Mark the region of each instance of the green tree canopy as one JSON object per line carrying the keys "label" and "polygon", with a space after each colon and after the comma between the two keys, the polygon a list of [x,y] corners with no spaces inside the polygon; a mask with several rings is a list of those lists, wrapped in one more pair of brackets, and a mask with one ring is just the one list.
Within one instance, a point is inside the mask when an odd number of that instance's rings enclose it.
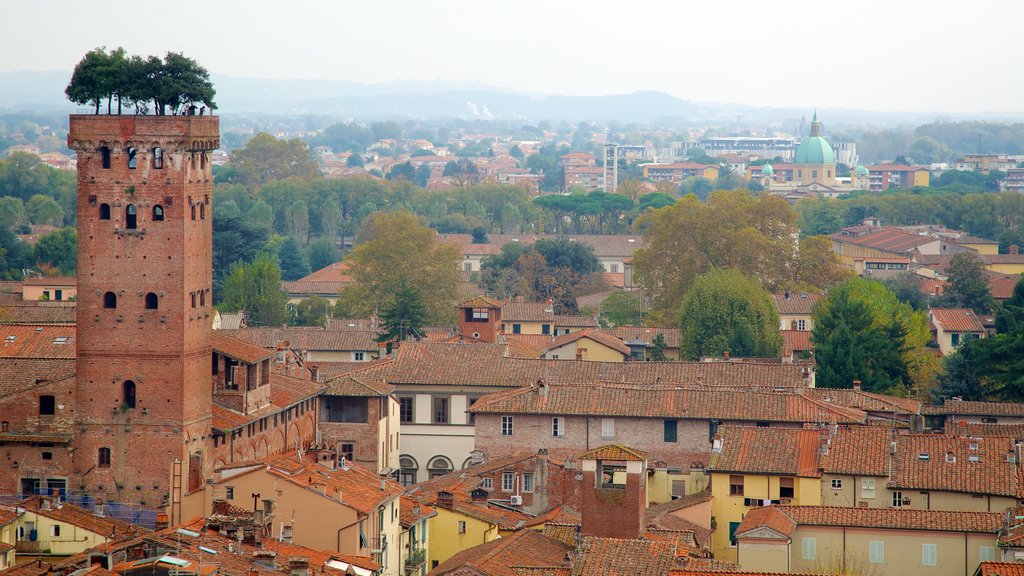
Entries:
{"label": "green tree canopy", "polygon": [[282,279],[288,281],[297,280],[309,274],[309,269],[306,264],[300,245],[294,238],[288,237],[281,244],[278,248],[278,259],[280,264]]}
{"label": "green tree canopy", "polygon": [[224,281],[222,311],[244,311],[247,323],[251,326],[279,326],[286,323],[288,319],[287,301],[289,297],[280,289],[281,273],[276,258],[268,252],[260,252],[249,262],[235,262]]}
{"label": "green tree canopy", "polygon": [[720,356],[726,351],[737,357],[779,357],[782,345],[778,315],[767,291],[762,288],[757,280],[746,276],[735,270],[713,270],[697,278],[683,301],[680,343],[680,357],[695,360],[705,356]]}
{"label": "green tree canopy", "polygon": [[75,275],[77,268],[77,232],[75,228],[63,228],[42,236],[33,248],[33,253],[37,266],[52,266],[57,268],[66,275]]}
{"label": "green tree canopy", "polygon": [[461,251],[457,245],[442,241],[433,230],[421,223],[417,216],[407,211],[397,211],[392,213],[379,212],[370,216],[360,229],[358,236],[361,241],[345,260],[349,267],[348,272],[355,282],[341,291],[337,305],[338,315],[347,317],[364,316],[389,304],[403,286],[414,288],[421,293],[429,322],[446,326],[454,320],[458,295],[456,290]]}
{"label": "green tree canopy", "polygon": [[380,324],[377,342],[391,342],[411,339],[418,340],[422,337],[428,314],[422,293],[402,280],[396,290],[391,301],[382,308],[379,317]]}
{"label": "green tree canopy", "polygon": [[313,159],[309,146],[299,139],[280,140],[267,133],[260,133],[249,140],[244,148],[234,151],[231,158],[231,164],[241,182],[254,191],[267,183],[293,177],[303,179],[313,178],[319,175],[319,167]]}
{"label": "green tree canopy", "polygon": [[952,255],[946,269],[949,285],[940,298],[938,304],[944,307],[969,308],[980,314],[985,314],[991,311],[993,302],[989,289],[983,261],[978,255],[972,252],[963,252]]}
{"label": "green tree canopy", "polygon": [[327,317],[331,306],[330,301],[324,298],[315,295],[302,300],[295,306],[295,314],[293,320],[293,325],[304,326],[325,326]]}
{"label": "green tree canopy", "polygon": [[601,305],[601,319],[612,326],[635,326],[642,324],[643,310],[642,303],[630,293],[625,291],[616,291],[603,301]]}

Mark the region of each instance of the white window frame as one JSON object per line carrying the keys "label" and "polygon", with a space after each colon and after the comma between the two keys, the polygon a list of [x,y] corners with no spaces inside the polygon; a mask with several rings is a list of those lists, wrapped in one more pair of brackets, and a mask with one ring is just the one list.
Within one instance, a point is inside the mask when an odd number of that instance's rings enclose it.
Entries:
{"label": "white window frame", "polygon": [[831,489],[834,490],[841,490],[842,488],[842,479],[831,479]]}
{"label": "white window frame", "polygon": [[801,558],[804,560],[816,560],[816,538],[801,538]]}
{"label": "white window frame", "polygon": [[502,483],[501,490],[504,492],[512,492],[514,488],[514,473],[510,472],[503,472],[502,475]]}
{"label": "white window frame", "polygon": [[514,432],[514,417],[510,415],[503,415],[501,418],[501,436],[512,436]]}
{"label": "white window frame", "polygon": [[869,563],[874,564],[884,564],[885,562],[884,541],[869,541]]}
{"label": "white window frame", "polygon": [[552,418],[552,437],[565,437],[564,423],[562,418],[557,416]]}
{"label": "white window frame", "polygon": [[485,477],[482,479],[482,483],[481,487],[486,490],[492,490],[493,488],[492,478],[489,477]]}
{"label": "white window frame", "polygon": [[927,567],[933,567],[937,566],[937,545],[926,543],[921,545],[921,565]]}
{"label": "white window frame", "polygon": [[892,508],[903,508],[903,496],[901,491],[892,491]]}
{"label": "white window frame", "polygon": [[361,351],[357,351],[353,353],[354,361],[358,361],[359,362],[364,361],[365,357],[365,353]]}
{"label": "white window frame", "polygon": [[861,499],[874,499],[876,496],[876,488],[875,484],[876,482],[875,478],[861,478]]}
{"label": "white window frame", "polygon": [[522,475],[522,491],[525,493],[530,493],[534,492],[534,474],[531,472],[524,472]]}
{"label": "white window frame", "polygon": [[614,418],[601,418],[601,439],[614,439],[615,433]]}

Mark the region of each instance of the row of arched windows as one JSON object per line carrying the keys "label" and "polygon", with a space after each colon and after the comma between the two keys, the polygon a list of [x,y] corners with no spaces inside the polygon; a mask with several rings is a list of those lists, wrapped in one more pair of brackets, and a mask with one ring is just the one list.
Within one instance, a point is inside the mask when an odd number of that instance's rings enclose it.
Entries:
{"label": "row of arched windows", "polygon": [[[152,164],[152,168],[161,170],[164,166],[164,150],[158,146],[150,149]],[[129,146],[124,149],[127,155],[127,167],[130,169],[136,169],[138,164],[137,154],[138,150],[133,146]],[[99,150],[101,157],[102,168],[107,169],[111,169],[111,149],[107,146],[101,146]]]}
{"label": "row of arched windows", "polygon": [[[125,207],[125,229],[136,229],[138,224],[138,210],[135,205],[130,204]],[[111,220],[111,209],[110,205],[106,203],[102,203],[99,207],[99,220]],[[152,221],[164,221],[165,217],[165,209],[160,205],[155,205],[152,210]]]}
{"label": "row of arched windows", "polygon": [[[156,293],[151,292],[144,295],[144,307],[148,310],[157,310],[159,307],[159,301]],[[117,295],[111,291],[103,293],[103,307],[107,309],[117,309]]]}

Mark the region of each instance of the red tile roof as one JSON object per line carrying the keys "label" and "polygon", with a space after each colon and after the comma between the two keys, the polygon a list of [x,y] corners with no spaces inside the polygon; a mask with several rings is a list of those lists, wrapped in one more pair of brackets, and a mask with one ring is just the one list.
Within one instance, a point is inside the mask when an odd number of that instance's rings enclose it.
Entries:
{"label": "red tile roof", "polygon": [[269,358],[275,355],[275,352],[262,348],[226,334],[222,331],[211,331],[211,344],[214,350],[235,359],[246,363],[253,364]]}
{"label": "red tile roof", "polygon": [[501,315],[502,321],[507,323],[516,322],[545,322],[554,323],[555,317],[553,304],[548,303],[524,302],[510,301],[503,306]]}
{"label": "red tile roof", "polygon": [[525,387],[493,393],[483,397],[468,410],[472,413],[616,416],[659,418],[680,418],[809,423],[813,422],[864,423],[866,414],[858,410],[815,401],[798,394],[779,392],[758,392],[730,389],[687,389],[681,386],[644,386],[603,382],[591,384],[563,385],[546,382],[544,389]]}
{"label": "red tile roof", "polygon": [[584,537],[574,567],[574,574],[589,575],[619,576],[652,575],[667,574],[672,569],[676,567],[678,547],[676,542],[669,540],[642,540]]}
{"label": "red tile roof", "polygon": [[344,282],[348,283],[353,282],[352,277],[347,274],[348,264],[341,262],[337,262],[331,264],[311,273],[304,277],[299,279],[300,282]]}
{"label": "red tile roof", "polygon": [[621,339],[625,342],[638,341],[646,343],[649,346],[653,345],[654,338],[660,333],[665,341],[666,348],[671,349],[678,349],[679,345],[681,330],[678,328],[666,328],[631,326],[619,326],[614,328],[604,329],[602,331]]}
{"label": "red tile roof", "polygon": [[351,282],[335,281],[314,281],[299,280],[295,281],[281,281],[281,289],[291,295],[317,295],[328,298],[334,298],[345,287],[351,284]]}
{"label": "red tile roof", "polygon": [[814,346],[811,340],[812,331],[790,330],[781,330],[783,342],[783,352],[787,355],[797,351],[809,351],[814,350]]}
{"label": "red tile roof", "polygon": [[97,516],[90,511],[68,503],[58,504],[48,497],[37,496],[28,498],[19,502],[18,506],[30,513],[49,518],[104,537],[109,537],[116,534],[137,533],[150,532],[146,529],[117,519],[104,516]]}
{"label": "red tile roof", "polygon": [[550,538],[535,530],[522,530],[501,538],[459,552],[429,572],[434,575],[442,575],[462,571],[488,576],[517,576],[516,567],[558,567],[564,563],[565,556],[573,551],[573,547]]}
{"label": "red tile roof", "polygon": [[46,359],[24,358],[11,358],[0,361],[0,398],[69,379],[74,378],[76,361],[72,359]]}
{"label": "red tile roof", "polygon": [[806,396],[820,401],[837,405],[850,407],[870,413],[880,413],[904,415],[917,415],[921,413],[922,407],[921,402],[912,398],[905,398],[868,392],[861,390],[849,389],[810,388],[801,392]]}
{"label": "red tile roof", "polygon": [[629,461],[646,461],[648,456],[637,450],[616,444],[607,445],[592,449],[579,455],[579,460]]}
{"label": "red tile roof", "polygon": [[821,457],[821,466],[824,473],[872,476],[886,476],[888,472],[888,457],[892,435],[891,431],[885,428],[865,426],[839,427],[835,436],[828,441],[828,452]]}
{"label": "red tile roof", "polygon": [[709,470],[713,472],[731,472],[792,475],[802,477],[820,477],[819,462],[819,454],[822,431],[790,428],[756,427],[720,427],[719,432],[721,439],[721,451],[712,454]]}
{"label": "red tile roof", "polygon": [[775,505],[751,509],[743,519],[735,533],[737,539],[742,539],[748,531],[763,528],[767,528],[784,539],[789,539],[796,527],[797,523],[792,517],[784,513]]}
{"label": "red tile roof", "polygon": [[1024,576],[1024,564],[1003,562],[984,561],[980,563],[976,573],[980,576]]}
{"label": "red tile roof", "polygon": [[889,486],[896,489],[935,490],[965,493],[998,495],[1016,498],[1024,497],[1024,491],[1019,472],[1019,464],[1007,458],[1014,453],[1015,442],[1012,438],[998,437],[977,437],[973,438],[950,435],[922,434],[906,434],[898,437]]}
{"label": "red tile roof", "polygon": [[277,477],[304,488],[312,488],[321,493],[329,500],[337,501],[364,514],[370,514],[379,506],[400,496],[404,489],[396,482],[389,479],[383,479],[378,475],[358,465],[347,465],[344,469],[339,467],[331,470],[314,462],[308,457],[300,461],[295,455],[289,454],[266,459],[267,471]]}
{"label": "red tile roof", "polygon": [[933,238],[901,231],[897,229],[882,229],[857,237],[849,236],[842,233],[831,234],[831,237],[836,241],[877,249],[884,252],[904,254],[912,252],[915,248],[936,241]]}
{"label": "red tile roof", "polygon": [[929,312],[932,322],[946,332],[968,332],[983,333],[985,330],[980,318],[970,309],[964,308],[931,308]]}
{"label": "red tile roof", "polygon": [[822,298],[822,294],[810,292],[790,292],[788,293],[775,293],[771,295],[773,303],[780,314],[803,315],[811,315],[814,304]]}
{"label": "red tile roof", "polygon": [[76,328],[72,326],[50,325],[41,326],[19,325],[0,325],[0,358],[76,359]]}
{"label": "red tile roof", "polygon": [[319,327],[248,327],[234,330],[220,330],[216,332],[228,335],[253,345],[276,351],[278,345],[287,342],[289,348],[305,351],[376,351],[379,347],[376,340],[378,333],[374,330],[329,330]]}
{"label": "red tile roof", "polygon": [[604,346],[620,353],[627,357],[630,355],[630,349],[619,339],[590,328],[568,333],[557,337],[549,344],[545,350],[547,352],[577,341],[581,339],[589,339]]}
{"label": "red tile roof", "polygon": [[386,384],[372,381],[365,381],[353,375],[344,375],[326,382],[327,386],[324,392],[326,395],[337,396],[368,397],[375,397],[388,396],[394,389],[394,387]]}
{"label": "red tile roof", "polygon": [[797,525],[838,526],[871,528],[963,532],[994,534],[1003,526],[1005,514],[1001,512],[977,512],[922,510],[913,510],[902,508],[876,508],[778,505],[752,510],[737,529],[737,533],[745,532],[758,526],[758,521],[772,521],[768,517],[780,512]]}
{"label": "red tile roof", "polygon": [[598,326],[598,322],[594,317],[585,315],[556,315],[554,323],[555,327],[578,328],[595,328]]}
{"label": "red tile roof", "polygon": [[403,528],[407,529],[419,522],[425,519],[436,516],[437,513],[434,507],[421,503],[403,494],[400,498],[400,504],[399,508],[400,516],[400,522]]}
{"label": "red tile roof", "polygon": [[946,399],[942,406],[923,406],[921,411],[928,414],[945,415],[1012,416],[1024,416],[1024,403],[1012,402],[995,402],[967,401],[955,399]]}

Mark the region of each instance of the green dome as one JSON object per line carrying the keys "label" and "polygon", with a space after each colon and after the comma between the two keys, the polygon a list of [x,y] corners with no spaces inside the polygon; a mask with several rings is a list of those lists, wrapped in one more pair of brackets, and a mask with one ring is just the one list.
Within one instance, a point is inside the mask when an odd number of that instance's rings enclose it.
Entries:
{"label": "green dome", "polygon": [[771,164],[767,163],[765,164],[764,164],[761,171],[762,175],[769,176],[775,175],[774,174],[774,170]]}
{"label": "green dome", "polygon": [[855,174],[858,176],[868,176],[869,172],[867,168],[862,165],[858,165],[855,170]]}
{"label": "green dome", "polygon": [[794,164],[803,165],[832,165],[836,164],[835,154],[830,144],[823,138],[819,136],[810,136],[803,141],[797,149],[795,155]]}

